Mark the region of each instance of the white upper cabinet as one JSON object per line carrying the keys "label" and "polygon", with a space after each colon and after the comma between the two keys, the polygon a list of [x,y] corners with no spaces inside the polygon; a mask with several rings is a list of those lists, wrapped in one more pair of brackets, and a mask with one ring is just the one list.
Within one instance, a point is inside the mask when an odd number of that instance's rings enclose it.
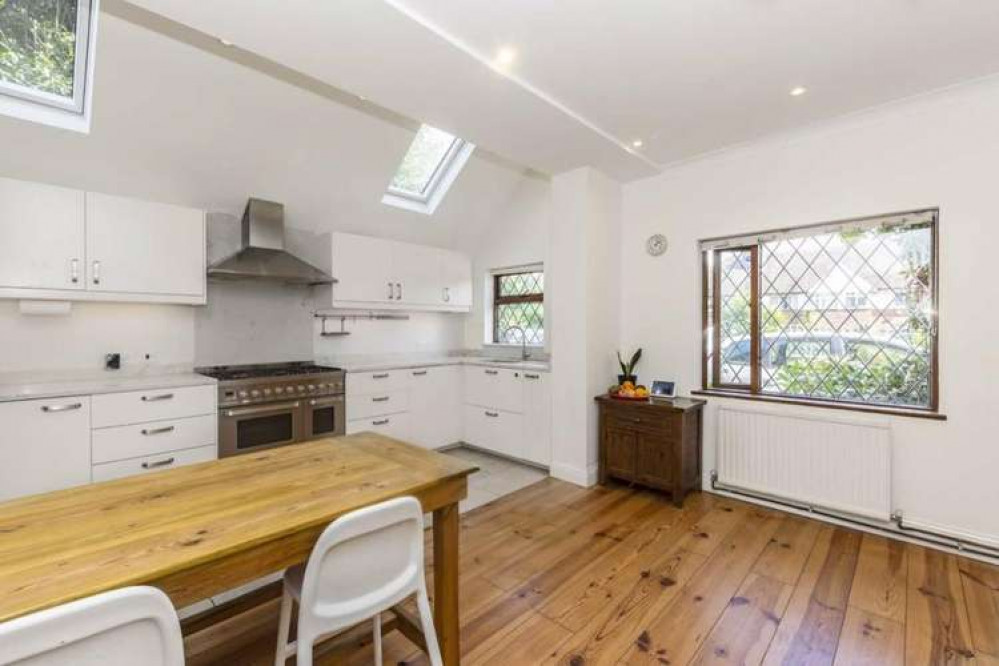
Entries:
{"label": "white upper cabinet", "polygon": [[81,290],[85,288],[84,193],[76,190],[9,179],[0,179],[0,288],[51,290]]}
{"label": "white upper cabinet", "polygon": [[467,257],[457,252],[449,251],[443,251],[440,257],[440,263],[442,279],[442,293],[438,295],[445,305],[464,311],[471,311],[473,295],[471,263]]}
{"label": "white upper cabinet", "polygon": [[146,302],[200,304],[206,300],[205,220],[203,211],[9,179],[0,179],[0,298]]}
{"label": "white upper cabinet", "polygon": [[88,193],[86,198],[87,282],[89,291],[201,298],[205,295],[205,225],[203,211],[94,193]]}
{"label": "white upper cabinet", "polygon": [[455,312],[469,312],[472,304],[471,264],[469,259],[460,253],[433,247],[351,234],[335,233],[331,235],[332,253],[331,271],[339,282],[331,287],[333,308],[363,308]]}
{"label": "white upper cabinet", "polygon": [[361,307],[375,305],[388,305],[394,303],[396,290],[392,275],[392,249],[390,244],[381,239],[351,234],[334,233],[332,237],[332,265],[333,275],[338,279],[338,283],[333,285],[332,290],[334,307]]}

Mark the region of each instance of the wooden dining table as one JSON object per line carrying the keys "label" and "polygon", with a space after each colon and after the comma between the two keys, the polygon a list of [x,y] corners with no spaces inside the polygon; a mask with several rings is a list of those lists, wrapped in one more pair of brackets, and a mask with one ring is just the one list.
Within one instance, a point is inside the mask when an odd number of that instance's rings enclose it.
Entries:
{"label": "wooden dining table", "polygon": [[459,664],[458,582],[459,578],[459,501],[467,496],[467,477],[478,468],[461,460],[370,432],[288,446],[141,476],[73,488],[0,503],[0,622],[101,592],[132,585],[152,585],[166,592],[178,609],[306,560],[317,538],[330,522],[344,514],[398,496],[415,496],[433,517],[434,618],[445,665]]}

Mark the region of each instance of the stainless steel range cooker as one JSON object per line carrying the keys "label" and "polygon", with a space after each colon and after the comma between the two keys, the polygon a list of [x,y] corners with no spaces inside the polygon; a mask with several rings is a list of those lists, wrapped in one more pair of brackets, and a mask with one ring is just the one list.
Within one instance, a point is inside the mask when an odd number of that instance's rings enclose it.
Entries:
{"label": "stainless steel range cooker", "polygon": [[195,371],[218,380],[219,434],[219,457],[227,457],[295,443],[319,437],[345,435],[344,370],[302,362],[202,367]]}

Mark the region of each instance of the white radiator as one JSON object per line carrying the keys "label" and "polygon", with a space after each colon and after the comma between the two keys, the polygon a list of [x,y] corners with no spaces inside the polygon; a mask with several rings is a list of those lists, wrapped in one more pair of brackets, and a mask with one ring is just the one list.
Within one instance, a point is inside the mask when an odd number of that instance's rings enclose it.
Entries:
{"label": "white radiator", "polygon": [[840,512],[888,521],[891,513],[891,435],[888,423],[837,417],[814,417],[722,406],[718,408],[716,472],[722,486],[765,494]]}

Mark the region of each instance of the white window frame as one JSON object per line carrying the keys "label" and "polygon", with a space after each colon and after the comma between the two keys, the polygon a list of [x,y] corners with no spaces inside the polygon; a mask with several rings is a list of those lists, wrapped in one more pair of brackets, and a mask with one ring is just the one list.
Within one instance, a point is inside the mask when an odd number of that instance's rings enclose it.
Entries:
{"label": "white window frame", "polygon": [[0,81],[0,114],[6,115],[20,119],[84,133],[89,133],[99,9],[100,0],[78,0],[76,43],[76,52],[74,60],[74,75],[73,98],[69,99],[56,95],[5,81]]}
{"label": "white window frame", "polygon": [[418,193],[391,186],[381,200],[384,204],[429,215],[433,214],[471,155],[476,146],[456,136],[453,142],[437,165],[422,192]]}

